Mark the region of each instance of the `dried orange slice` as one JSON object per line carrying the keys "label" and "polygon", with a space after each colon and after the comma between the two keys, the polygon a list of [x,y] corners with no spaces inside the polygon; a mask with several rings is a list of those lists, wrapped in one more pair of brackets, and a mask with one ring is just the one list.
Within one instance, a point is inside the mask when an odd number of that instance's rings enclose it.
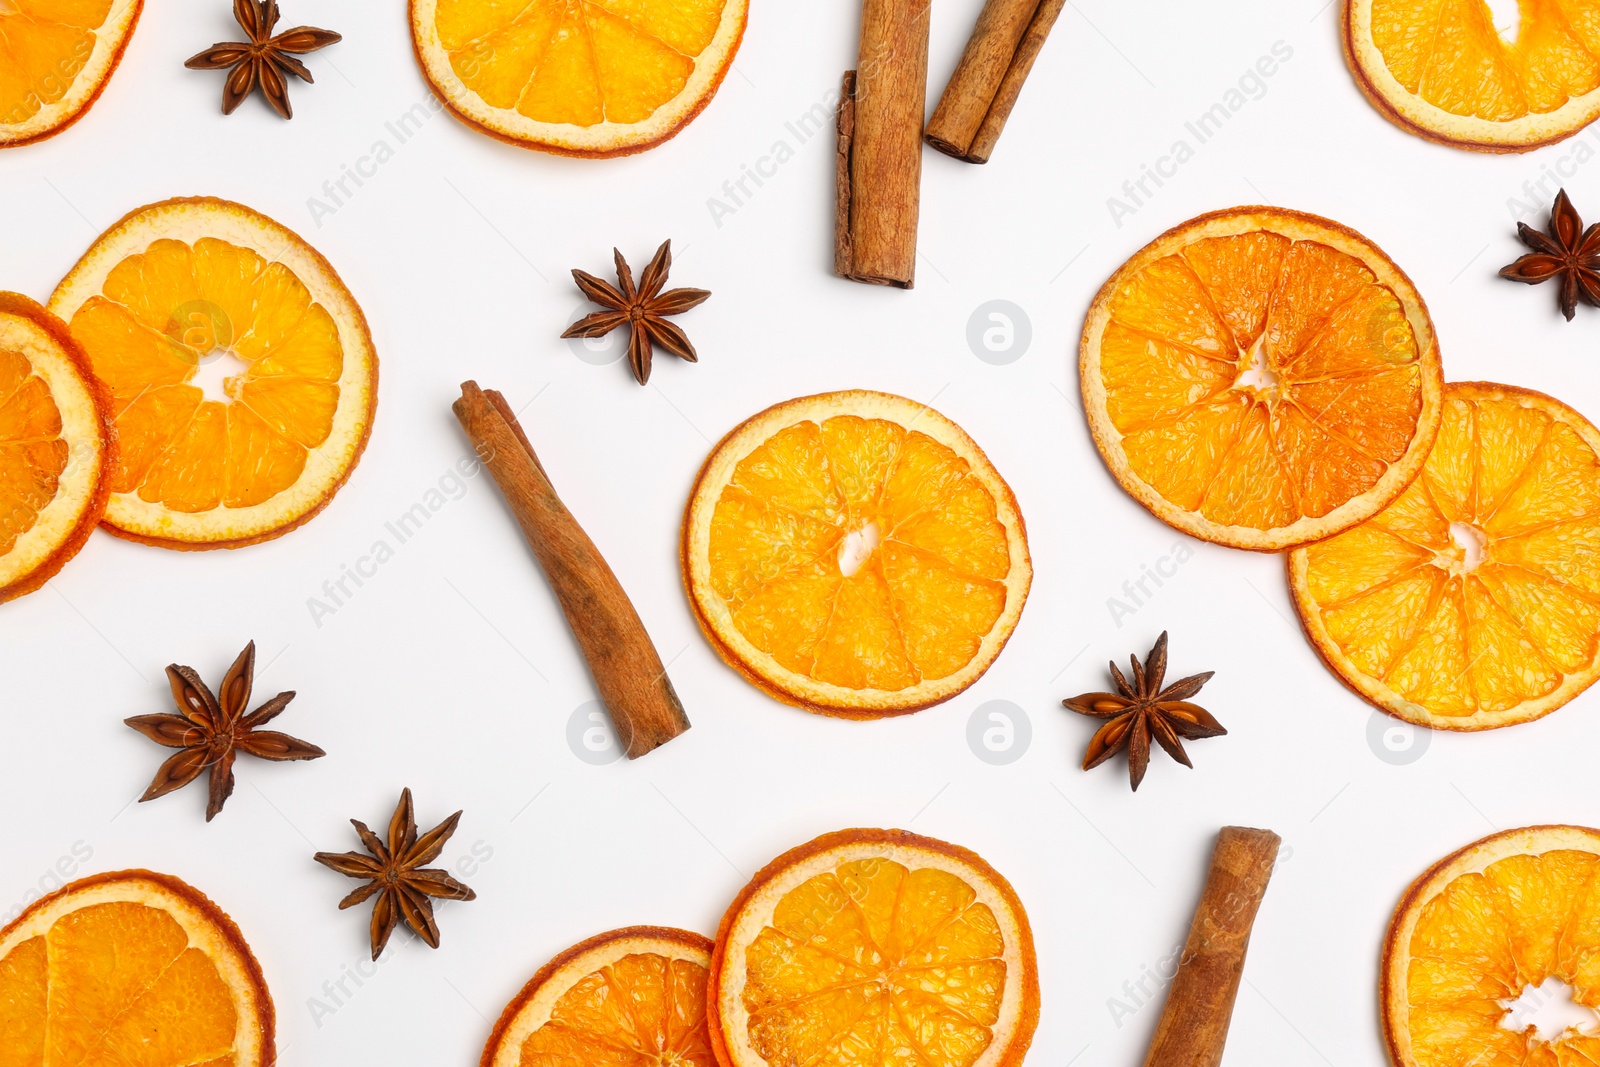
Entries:
{"label": "dried orange slice", "polygon": [[321,255],[288,229],[241,205],[203,197],[169,201],[136,210],[105,232],[61,283],[49,303],[87,353],[94,371],[112,392],[121,447],[105,524],[120,537],[176,549],[233,548],[279,537],[323,509],[346,480],[366,445],[376,401],[377,361],[364,315],[341,280]]}
{"label": "dried orange slice", "polygon": [[787,401],[749,419],[724,438],[703,466],[686,512],[681,557],[687,590],[702,628],[725,661],[776,698],[809,710],[842,717],[869,718],[911,712],[949,698],[971,685],[991,665],[1016,627],[1033,575],[1023,522],[1011,491],[982,451],[958,426],[923,404],[880,392],[846,391]]}
{"label": "dried orange slice", "polygon": [[0,1059],[9,1067],[43,1067],[69,1064],[138,1067],[268,1067],[275,1062],[273,1006],[259,966],[234,923],[207,898],[176,878],[144,871],[126,871],[80,880],[35,903],[0,933]]}
{"label": "dried orange slice", "polygon": [[706,982],[713,942],[701,935],[673,929],[634,927],[611,932],[588,940],[559,955],[536,974],[500,1016],[481,1059],[481,1067],[645,1067],[716,1067],[706,1029]]}
{"label": "dried orange slice", "polygon": [[0,293],[0,603],[40,588],[80,550],[105,512],[109,490],[108,468],[116,462],[110,397],[90,372],[87,359],[62,322],[32,300],[14,293]]}
{"label": "dried orange slice", "polygon": [[115,70],[142,11],[143,0],[5,0],[0,3],[0,148],[18,146],[48,138],[71,126],[93,106]]}
{"label": "dried orange slice", "polygon": [[410,0],[410,17],[415,50],[424,74],[440,99],[464,122],[499,139],[521,146],[575,156],[604,157],[641,152],[671,138],[706,106],[719,87],[742,39],[749,0],[535,0],[510,4],[495,0]]}
{"label": "dried orange slice", "polygon": [[[1586,1067],[1600,1061],[1600,1039],[1593,1010],[1600,1002],[1600,831],[1572,826],[1542,826],[1497,833],[1451,855],[1423,874],[1402,898],[1390,926],[1383,960],[1381,992],[1385,1033],[1395,1067]],[[1539,1001],[1590,1026],[1562,1029],[1526,1014]]]}
{"label": "dried orange slice", "polygon": [[1600,5],[1593,0],[1522,0],[1516,21],[1498,30],[1486,0],[1346,0],[1343,23],[1346,58],[1362,91],[1381,113],[1405,130],[1453,146],[1491,152],[1524,151],[1567,138],[1600,116]]}
{"label": "dried orange slice", "polygon": [[1010,884],[978,855],[957,846],[895,830],[847,830],[822,837],[781,856],[756,875],[723,918],[711,967],[709,1014],[711,1038],[721,1067],[891,1067],[1014,1067],[1021,1064],[1038,1023],[1040,1000],[1034,944],[1026,913]]}
{"label": "dried orange slice", "polygon": [[1290,554],[1288,565],[1294,600],[1308,635],[1326,663],[1354,690],[1380,708],[1416,724],[1456,730],[1481,730],[1530,721],[1561,707],[1600,678],[1600,575],[1592,565],[1600,545],[1600,431],[1570,407],[1539,393],[1487,383],[1448,384],[1443,425],[1421,476],[1392,505],[1358,527]]}
{"label": "dried orange slice", "polygon": [[1080,373],[1086,416],[1104,461],[1123,488],[1158,517],[1192,536],[1235,547],[1271,552],[1331,535],[1373,514],[1400,494],[1421,467],[1437,429],[1442,380],[1437,343],[1425,305],[1407,277],[1382,251],[1352,230],[1313,215],[1266,207],[1243,207],[1200,216],[1165,233],[1126,262],[1105,284],[1089,311],[1081,344]]}

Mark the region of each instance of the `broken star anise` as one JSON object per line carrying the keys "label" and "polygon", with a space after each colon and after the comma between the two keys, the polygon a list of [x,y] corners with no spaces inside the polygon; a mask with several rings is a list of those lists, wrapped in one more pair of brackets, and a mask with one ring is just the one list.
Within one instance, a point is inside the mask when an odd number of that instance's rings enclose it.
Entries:
{"label": "broken star anise", "polygon": [[1548,235],[1518,222],[1518,238],[1533,251],[1500,270],[1499,276],[1535,285],[1559,276],[1561,285],[1559,297],[1560,308],[1568,322],[1573,319],[1579,297],[1590,305],[1600,307],[1600,222],[1585,230],[1581,218],[1563,189],[1559,192],[1552,209]]}
{"label": "broken star anise", "polygon": [[369,854],[317,852],[314,860],[346,876],[369,880],[348,895],[338,905],[342,911],[378,895],[371,918],[370,935],[373,961],[378,959],[401,920],[429,946],[438,949],[440,941],[431,898],[466,901],[475,900],[475,892],[442,869],[423,869],[423,865],[435,860],[454,831],[463,812],[459,811],[425,834],[418,836],[410,789],[405,788],[391,820],[386,843],[360,820],[350,820]]}
{"label": "broken star anise", "polygon": [[234,16],[248,37],[248,41],[219,43],[187,60],[185,67],[198,70],[230,69],[224,84],[222,111],[230,115],[257,86],[271,107],[286,120],[292,118],[287,76],[293,74],[308,83],[314,83],[313,75],[296,56],[318,50],[341,40],[340,33],[303,25],[274,35],[273,31],[280,18],[277,0],[234,0]]}
{"label": "broken star anise", "polygon": [[593,302],[607,309],[581,318],[562,334],[562,338],[601,337],[626,324],[630,329],[628,356],[630,367],[641,386],[650,380],[654,345],[690,362],[698,362],[696,350],[682,329],[664,317],[686,312],[711,297],[710,291],[683,287],[662,292],[672,263],[670,239],[658,249],[635,286],[632,270],[618,249],[613,251],[620,290],[595,276],[576,269],[571,272],[579,288]]}
{"label": "broken star anise", "polygon": [[206,818],[208,823],[220,812],[235,786],[233,767],[238,751],[272,761],[312,760],[326,755],[322,749],[282,733],[257,729],[284,711],[296,694],[292,691],[280,693],[248,715],[244,714],[251,698],[256,646],[250,641],[227,672],[217,697],[190,666],[168,665],[166,672],[179,713],[143,715],[125,719],[125,723],[160,745],[182,750],[164,762],[140,801],[154,800],[188,784],[209,768],[209,796]]}
{"label": "broken star anise", "polygon": [[1214,675],[1213,671],[1187,677],[1162,688],[1167,664],[1168,634],[1163,631],[1142,666],[1136,656],[1130,656],[1132,681],[1125,677],[1114,661],[1109,665],[1118,693],[1095,692],[1064,700],[1063,705],[1074,712],[1107,721],[1092,738],[1082,767],[1092,769],[1126,748],[1132,787],[1136,792],[1147,770],[1152,737],[1175,761],[1193,767],[1181,741],[1219,736],[1228,733],[1207,710],[1188,702]]}

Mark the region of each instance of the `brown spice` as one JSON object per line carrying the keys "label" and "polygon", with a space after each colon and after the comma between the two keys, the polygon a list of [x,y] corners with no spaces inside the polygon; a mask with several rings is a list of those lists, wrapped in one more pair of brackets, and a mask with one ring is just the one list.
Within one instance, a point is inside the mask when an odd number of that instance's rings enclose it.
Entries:
{"label": "brown spice", "polygon": [[988,0],[963,54],[927,126],[924,139],[936,149],[971,163],[987,163],[1038,55],[1065,5],[1065,0]]}
{"label": "brown spice", "polygon": [[257,86],[271,107],[286,120],[292,118],[287,76],[294,75],[309,83],[315,82],[312,73],[294,56],[315,51],[342,40],[339,33],[303,25],[274,36],[273,31],[280,18],[277,0],[234,0],[234,16],[249,38],[246,42],[219,43],[189,59],[185,64],[186,68],[201,70],[230,69],[224,84],[222,111],[230,115]]}
{"label": "brown spice", "polygon": [[562,334],[562,338],[601,337],[626,324],[630,331],[628,351],[629,364],[640,385],[648,383],[656,344],[690,363],[698,361],[697,352],[682,329],[665,318],[697,307],[712,295],[707,289],[679,288],[662,292],[672,263],[670,239],[659,247],[635,286],[631,269],[619,250],[613,249],[619,289],[584,271],[572,270],[574,279],[587,298],[609,310],[585,316]]}
{"label": "brown spice", "polygon": [[1580,216],[1563,189],[1558,192],[1552,211],[1548,236],[1522,223],[1518,223],[1518,238],[1533,251],[1500,270],[1500,276],[1529,284],[1537,284],[1557,277],[1561,283],[1559,298],[1560,307],[1568,322],[1574,318],[1577,303],[1580,298],[1592,306],[1600,307],[1600,222],[1585,230]]}

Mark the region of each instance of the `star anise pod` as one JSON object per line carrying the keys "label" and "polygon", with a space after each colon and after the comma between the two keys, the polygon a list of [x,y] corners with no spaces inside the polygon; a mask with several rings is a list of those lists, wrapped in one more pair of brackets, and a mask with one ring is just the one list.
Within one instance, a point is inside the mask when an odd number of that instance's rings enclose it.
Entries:
{"label": "star anise pod", "polygon": [[182,750],[164,762],[140,801],[151,801],[187,785],[209,768],[209,796],[206,818],[208,823],[220,812],[235,786],[233,767],[238,751],[272,761],[312,760],[326,755],[321,748],[278,732],[257,729],[283,712],[296,694],[292,691],[280,693],[248,715],[244,714],[251,697],[256,648],[252,640],[240,654],[224,678],[218,699],[190,666],[169,665],[166,670],[178,712],[130,717],[124,722],[160,745]]}
{"label": "star anise pod", "polygon": [[1167,665],[1168,634],[1163,632],[1142,665],[1136,656],[1130,656],[1132,681],[1125,677],[1114,661],[1109,665],[1118,693],[1095,692],[1064,700],[1062,705],[1075,712],[1107,721],[1092,738],[1082,767],[1092,769],[1126,748],[1132,788],[1136,791],[1146,774],[1152,737],[1175,761],[1193,767],[1181,741],[1221,736],[1228,733],[1207,710],[1188,702],[1214,675],[1213,671],[1187,677],[1162,688]]}
{"label": "star anise pod", "polygon": [[682,329],[665,318],[693,309],[711,296],[710,291],[683,287],[662,292],[672,263],[670,239],[657,250],[635,286],[632,271],[619,250],[613,249],[620,290],[595,276],[576,269],[571,272],[579,288],[593,302],[609,310],[585,316],[562,334],[562,338],[601,337],[626,324],[631,329],[628,350],[629,364],[640,385],[646,384],[651,374],[654,345],[690,362],[697,362],[697,352]]}
{"label": "star anise pod", "polygon": [[1519,221],[1518,238],[1533,251],[1500,270],[1499,276],[1535,285],[1559,276],[1561,283],[1559,299],[1561,309],[1567,321],[1573,320],[1579,297],[1590,305],[1600,307],[1600,222],[1584,230],[1581,217],[1562,188],[1553,204],[1548,236]]}
{"label": "star anise pod", "polygon": [[304,25],[275,35],[273,31],[280,18],[277,0],[234,0],[234,16],[248,37],[248,41],[219,43],[185,61],[186,68],[201,70],[231,69],[224,85],[222,111],[230,115],[257,86],[272,108],[285,119],[292,118],[287,76],[293,74],[308,83],[314,83],[312,73],[294,56],[315,51],[342,40],[339,33]]}
{"label": "star anise pod", "polygon": [[423,865],[436,859],[453,833],[463,812],[459,811],[425,834],[418,836],[410,789],[405,788],[391,820],[386,844],[360,820],[350,820],[369,854],[317,852],[314,860],[346,876],[370,880],[346,896],[338,905],[341,910],[356,906],[378,894],[371,918],[370,934],[373,960],[377,961],[400,920],[435,950],[441,943],[431,898],[466,901],[475,899],[475,892],[442,869],[423,869]]}

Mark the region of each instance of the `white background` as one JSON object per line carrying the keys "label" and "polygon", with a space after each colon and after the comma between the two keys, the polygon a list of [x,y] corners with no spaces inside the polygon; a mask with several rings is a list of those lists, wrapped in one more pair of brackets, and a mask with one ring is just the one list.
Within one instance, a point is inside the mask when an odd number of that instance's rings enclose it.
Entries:
{"label": "white background", "polygon": [[[1516,254],[1513,196],[1559,166],[1578,208],[1600,218],[1596,134],[1525,156],[1488,158],[1431,145],[1392,128],[1360,97],[1340,57],[1336,5],[1319,0],[1071,0],[989,166],[926,154],[919,286],[909,293],[853,285],[831,277],[833,143],[826,133],[802,144],[785,125],[830,95],[855,55],[857,4],[754,0],[749,34],[719,97],[679,138],[648,154],[606,163],[559,159],[500,144],[439,113],[320,227],[307,204],[427,95],[395,0],[287,0],[285,21],[339,29],[346,40],[308,59],[318,84],[292,86],[297,118],[284,124],[256,98],[226,120],[218,112],[223,74],[184,71],[184,58],[236,33],[224,0],[151,2],[120,70],[92,114],[55,141],[0,153],[0,285],[43,299],[99,231],[136,206],[181,194],[239,199],[302,232],[338,269],[370,316],[383,372],[375,434],[355,476],[321,518],[277,542],[236,552],[175,554],[98,535],[48,588],[0,609],[1,910],[23,903],[77,847],[83,873],[142,866],[182,876],[215,898],[244,928],[273,989],[284,1063],[472,1063],[504,1003],[551,954],[603,929],[646,922],[710,932],[746,877],[784,849],[846,825],[905,827],[974,847],[1012,880],[1032,915],[1045,1005],[1030,1064],[1138,1063],[1160,1007],[1115,1016],[1110,1002],[1181,942],[1219,825],[1273,827],[1289,846],[1262,909],[1227,1052],[1231,1065],[1378,1064],[1377,962],[1388,913],[1408,881],[1438,857],[1498,827],[1600,820],[1591,782],[1598,694],[1587,695],[1542,722],[1482,736],[1415,736],[1422,758],[1397,766],[1372,711],[1323,670],[1295,625],[1279,558],[1201,546],[1135,614],[1114,621],[1107,602],[1182,540],[1121,493],[1099,463],[1077,406],[1076,343],[1086,305],[1109,272],[1155,234],[1201,211],[1259,201],[1322,213],[1368,234],[1411,274],[1435,315],[1448,377],[1534,386],[1600,416],[1600,311],[1561,321],[1553,286],[1529,290],[1493,277]],[[791,396],[844,387],[882,388],[933,404],[971,432],[1017,492],[1038,573],[1017,634],[986,678],[948,705],[879,725],[830,721],[774,704],[723,666],[699,635],[681,589],[675,553],[681,507],[709,444],[746,416]],[[568,749],[567,723],[595,693],[552,597],[488,479],[476,478],[319,628],[307,602],[360,557],[468,451],[449,408],[465,377],[506,392],[569,505],[607,555],[655,638],[695,729],[641,762],[590,766]],[[125,715],[171,710],[162,666],[189,663],[214,684],[250,638],[261,646],[257,696],[299,691],[280,726],[330,753],[308,765],[241,760],[237,795],[207,826],[203,783],[149,805],[131,805],[166,753],[120,724]],[[374,977],[335,1004],[323,988],[367,955],[366,914],[334,910],[353,883],[312,863],[312,852],[357,847],[347,817],[383,824],[407,784],[423,827],[466,809],[446,862],[492,851],[467,877],[480,899],[440,909],[441,951],[404,938]],[[1078,770],[1093,724],[1059,708],[1061,697],[1106,686],[1105,659],[1143,651],[1169,628],[1173,675],[1217,670],[1201,698],[1231,734],[1191,745],[1194,772],[1156,756],[1144,787],[1131,796],[1123,765]],[[661,355],[649,388],[580,358],[557,336],[583,305],[567,270],[606,271],[613,243],[639,264],[668,236],[678,252],[673,281],[716,293],[681,321],[702,352],[698,367]],[[1251,100],[1119,228],[1107,204],[1279,42],[1294,53]],[[981,362],[965,340],[969,316],[990,299],[1014,301],[1031,319],[1032,346],[1010,366]],[[968,749],[968,718],[990,700],[1012,701],[1031,720],[1032,745],[1017,763],[992,767]],[[981,3],[942,0],[935,6],[930,98],[943,87]],[[782,140],[794,156],[718,226],[707,202]]]}

